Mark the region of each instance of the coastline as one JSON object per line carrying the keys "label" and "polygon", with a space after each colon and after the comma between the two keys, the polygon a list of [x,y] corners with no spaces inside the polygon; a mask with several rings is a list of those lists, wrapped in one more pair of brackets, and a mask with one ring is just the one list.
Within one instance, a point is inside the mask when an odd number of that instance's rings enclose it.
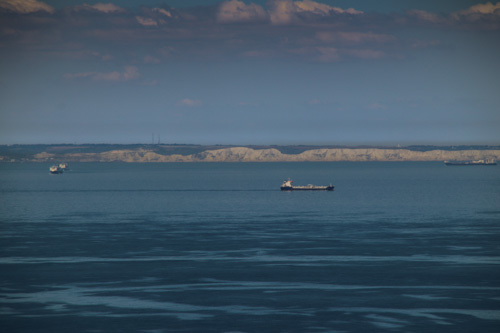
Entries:
{"label": "coastline", "polygon": [[273,146],[256,148],[241,146],[216,148],[199,146],[191,153],[185,148],[182,153],[168,145],[150,147],[146,145],[131,147],[124,145],[124,149],[118,149],[117,145],[110,145],[109,150],[104,146],[99,147],[101,151],[89,151],[88,146],[76,146],[46,145],[42,151],[23,149],[23,145],[19,145],[16,154],[1,152],[0,157],[0,162],[54,162],[58,161],[73,162],[131,162],[138,163],[151,162],[158,163],[181,162],[338,162],[350,161],[354,162],[375,161],[387,162],[392,161],[422,161],[467,160],[489,159],[500,160],[500,149],[483,149],[459,149],[451,150],[447,147],[432,147],[428,149],[413,150],[409,148],[334,148],[296,149],[297,153],[286,153],[284,148],[280,149]]}

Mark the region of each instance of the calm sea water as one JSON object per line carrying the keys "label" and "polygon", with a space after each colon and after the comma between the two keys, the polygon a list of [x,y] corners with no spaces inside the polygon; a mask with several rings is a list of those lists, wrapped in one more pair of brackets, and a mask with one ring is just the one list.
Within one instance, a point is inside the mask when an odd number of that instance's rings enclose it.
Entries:
{"label": "calm sea water", "polygon": [[[500,332],[500,167],[447,167],[440,163],[239,163],[121,164],[73,163],[72,170],[61,175],[50,175],[46,164],[0,164],[0,332],[423,332]],[[288,176],[297,184],[336,185],[335,192],[280,192],[279,187]]]}

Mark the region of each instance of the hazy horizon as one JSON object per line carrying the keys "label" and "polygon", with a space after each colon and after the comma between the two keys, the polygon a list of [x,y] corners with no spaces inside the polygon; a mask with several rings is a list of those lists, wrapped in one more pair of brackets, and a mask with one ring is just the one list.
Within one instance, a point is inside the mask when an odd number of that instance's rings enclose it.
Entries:
{"label": "hazy horizon", "polygon": [[484,146],[491,147],[495,147],[500,146],[500,143],[430,143],[408,142],[403,144],[393,143],[308,143],[274,143],[264,144],[242,143],[194,143],[172,142],[99,142],[82,142],[80,143],[60,142],[58,143],[7,143],[9,144],[0,143],[0,146],[31,146],[35,145],[60,146],[73,146],[96,145],[121,145],[125,146],[129,145],[148,146],[205,146],[210,147],[217,146],[240,147],[269,147],[278,146],[283,147],[287,146],[322,147],[345,147],[349,148],[364,147],[385,147],[389,148],[398,147],[427,146],[432,147],[459,147],[463,146],[468,147],[480,147]]}

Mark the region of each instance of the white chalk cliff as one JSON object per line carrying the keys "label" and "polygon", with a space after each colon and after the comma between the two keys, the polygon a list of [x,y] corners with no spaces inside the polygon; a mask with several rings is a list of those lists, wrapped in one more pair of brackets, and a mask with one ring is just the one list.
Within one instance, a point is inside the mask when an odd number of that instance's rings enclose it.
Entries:
{"label": "white chalk cliff", "polygon": [[[356,148],[322,149],[307,150],[299,154],[284,154],[276,149],[255,149],[244,147],[234,147],[214,150],[208,150],[200,153],[189,155],[164,155],[144,149],[130,150],[116,150],[99,153],[74,153],[64,154],[61,158],[67,161],[98,162],[294,162],[313,161],[317,162],[324,161],[434,161],[491,159],[500,160],[500,150],[434,150],[421,152],[404,149],[380,149],[376,148],[360,149]],[[34,157],[36,161],[46,160],[49,154],[42,153]]]}

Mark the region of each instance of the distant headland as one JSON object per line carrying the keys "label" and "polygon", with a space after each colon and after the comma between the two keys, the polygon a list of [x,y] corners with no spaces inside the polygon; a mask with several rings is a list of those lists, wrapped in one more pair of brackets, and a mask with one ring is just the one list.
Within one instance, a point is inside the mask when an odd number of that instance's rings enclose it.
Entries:
{"label": "distant headland", "polygon": [[159,162],[306,162],[349,161],[432,161],[489,159],[500,160],[500,146],[444,146],[418,145],[402,147],[366,146],[352,146],[274,145],[264,146],[250,145],[246,146],[214,145],[162,144],[85,144],[79,145],[67,144],[39,145],[0,145],[0,162]]}

